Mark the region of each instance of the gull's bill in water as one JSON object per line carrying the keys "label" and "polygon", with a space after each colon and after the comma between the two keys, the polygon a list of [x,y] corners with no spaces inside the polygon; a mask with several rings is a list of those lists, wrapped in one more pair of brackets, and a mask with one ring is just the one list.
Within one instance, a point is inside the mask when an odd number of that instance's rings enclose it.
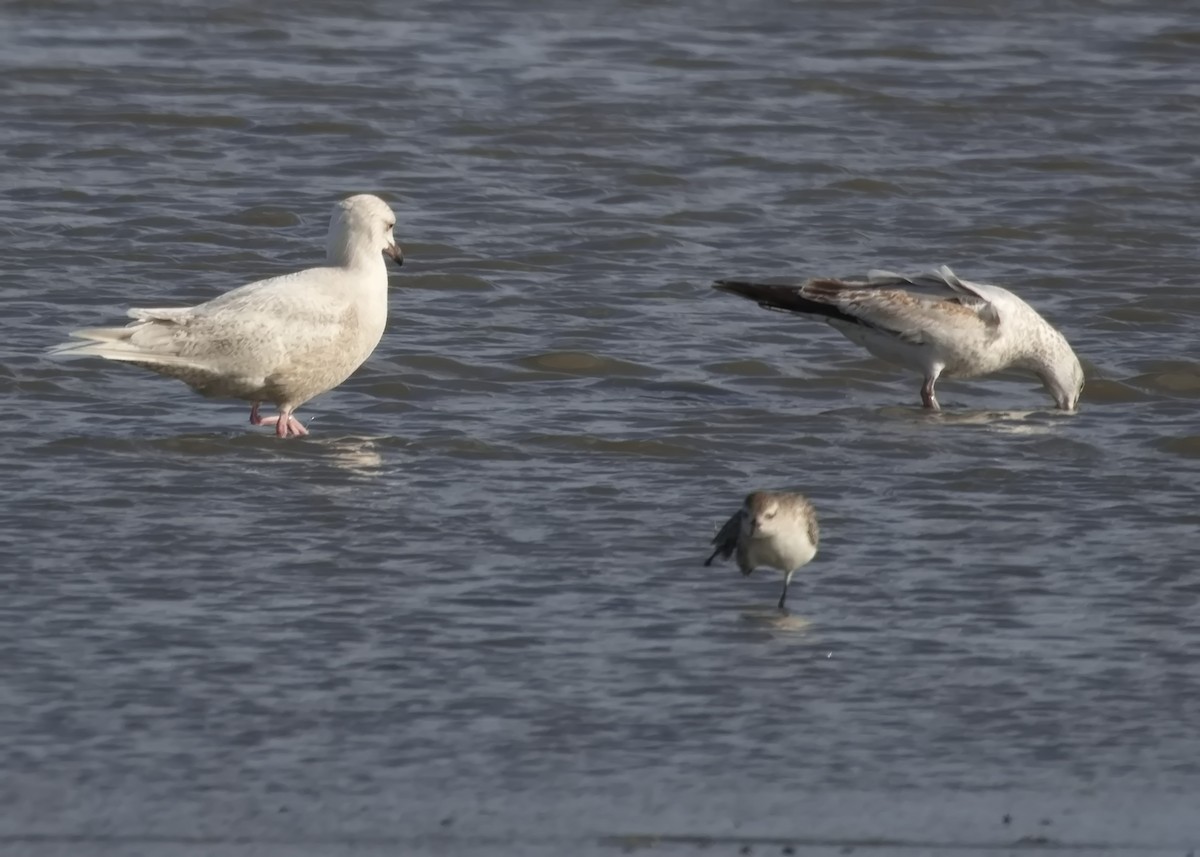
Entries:
{"label": "gull's bill in water", "polygon": [[822,317],[847,338],[882,359],[922,374],[921,398],[925,408],[939,410],[934,388],[939,377],[972,378],[1010,369],[1025,371],[1037,376],[1062,411],[1076,411],[1084,383],[1083,367],[1065,337],[1022,299],[1002,287],[960,280],[946,265],[936,271],[911,277],[884,271],[872,271],[865,282],[816,277],[798,285],[774,285],[731,280],[716,281],[714,288],[755,301],[764,308]]}
{"label": "gull's bill in water", "polygon": [[723,560],[734,556],[743,575],[748,575],[759,567],[773,568],[784,575],[783,589],[778,602],[779,610],[784,608],[791,579],[796,570],[810,562],[816,554],[819,541],[819,528],[815,511],[809,501],[800,494],[774,491],[754,491],[746,497],[741,508],[726,522],[711,543],[716,547],[704,564],[708,567],[719,555]]}
{"label": "gull's bill in water", "polygon": [[[62,357],[92,356],[130,363],[182,381],[204,396],[242,399],[251,402],[250,422],[255,425],[273,425],[279,438],[309,434],[293,413],[300,405],[344,382],[368,357],[381,339],[387,316],[387,272],[384,256],[401,265],[404,259],[392,236],[396,218],[390,207],[378,197],[361,193],[335,204],[329,228],[325,266],[251,283],[194,306],[175,308],[133,308],[127,314],[135,320],[126,326],[77,330],[69,335],[78,341],[56,345],[49,353]],[[259,408],[265,401],[277,407],[277,416],[260,417]]]}

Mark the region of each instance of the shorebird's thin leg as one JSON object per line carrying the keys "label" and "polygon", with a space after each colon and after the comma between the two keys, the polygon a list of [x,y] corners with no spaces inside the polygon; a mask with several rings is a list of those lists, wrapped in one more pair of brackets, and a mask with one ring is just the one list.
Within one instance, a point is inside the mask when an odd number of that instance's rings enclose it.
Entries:
{"label": "shorebird's thin leg", "polygon": [[782,610],[785,608],[785,604],[791,577],[794,572],[785,573],[783,589],[778,604],[778,609]]}
{"label": "shorebird's thin leg", "polygon": [[249,420],[251,424],[257,426],[263,424],[263,419],[259,413],[259,409],[261,402],[257,401],[253,401]]}
{"label": "shorebird's thin leg", "polygon": [[921,391],[923,406],[929,410],[939,411],[940,407],[936,399],[934,387],[937,377],[937,375],[926,377],[923,385]]}

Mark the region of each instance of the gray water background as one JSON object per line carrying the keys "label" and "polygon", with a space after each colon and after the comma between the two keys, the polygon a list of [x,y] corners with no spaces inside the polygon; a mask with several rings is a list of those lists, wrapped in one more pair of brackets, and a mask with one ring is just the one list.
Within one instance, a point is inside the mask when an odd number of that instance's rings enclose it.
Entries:
{"label": "gray water background", "polygon": [[[1183,853],[1200,841],[1200,580],[1197,576],[1200,364],[1196,351],[1200,101],[1200,8],[1181,2],[892,3],[420,2],[84,3],[0,3],[0,391],[0,852],[8,854],[438,854],[782,853],[1011,853]],[[332,202],[364,190],[391,200],[408,264],[394,276],[389,327],[375,355],[347,384],[300,409],[312,438],[287,443],[246,425],[243,404],[204,400],[177,383],[104,361],[53,363],[41,353],[74,327],[117,322],[127,306],[186,305],[252,280],[318,264]],[[716,276],[794,277],[945,264],[968,278],[1011,286],[1059,325],[1084,359],[1090,378],[1078,416],[1057,415],[1036,382],[1014,376],[939,385],[943,416],[920,412],[917,379],[868,357],[821,323],[769,313],[708,289]],[[824,544],[794,585],[790,615],[775,612],[779,578],[700,566],[715,528],[758,486],[804,490],[820,510]]]}

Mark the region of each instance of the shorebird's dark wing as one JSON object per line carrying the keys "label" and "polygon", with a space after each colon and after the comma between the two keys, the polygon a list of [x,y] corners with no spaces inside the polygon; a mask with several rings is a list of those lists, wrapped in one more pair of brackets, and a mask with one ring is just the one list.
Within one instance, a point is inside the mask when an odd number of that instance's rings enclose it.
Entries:
{"label": "shorebird's dark wing", "polygon": [[737,549],[743,523],[743,519],[746,514],[745,509],[739,509],[722,527],[712,542],[715,547],[714,551],[705,562],[704,566],[709,566],[718,555],[723,559],[729,559]]}

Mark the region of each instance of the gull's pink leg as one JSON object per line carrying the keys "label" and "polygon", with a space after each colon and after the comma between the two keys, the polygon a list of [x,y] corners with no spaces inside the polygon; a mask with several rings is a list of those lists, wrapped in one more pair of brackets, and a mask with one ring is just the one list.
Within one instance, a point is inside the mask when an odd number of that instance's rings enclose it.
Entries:
{"label": "gull's pink leg", "polygon": [[935,410],[940,410],[934,392],[933,382],[930,380],[923,385],[921,392],[923,405],[926,409]]}
{"label": "gull's pink leg", "polygon": [[936,366],[936,370],[926,375],[921,391],[923,406],[927,409],[935,411],[940,411],[940,407],[937,401],[934,388],[937,380],[941,373],[941,368]]}
{"label": "gull's pink leg", "polygon": [[250,424],[257,426],[276,426],[276,433],[279,434],[279,425],[280,417],[276,416],[264,417],[259,414],[259,409],[261,402],[254,402],[252,408],[250,418]]}
{"label": "gull's pink leg", "polygon": [[254,402],[251,413],[250,422],[257,426],[274,426],[276,435],[281,438],[306,436],[310,433],[292,414],[292,408],[281,408],[279,414],[274,416],[264,417],[259,414],[259,408],[260,402]]}
{"label": "gull's pink leg", "polygon": [[277,416],[265,419],[263,423],[272,422],[276,428],[276,435],[281,438],[307,436],[310,432],[292,414],[293,408],[283,407]]}

